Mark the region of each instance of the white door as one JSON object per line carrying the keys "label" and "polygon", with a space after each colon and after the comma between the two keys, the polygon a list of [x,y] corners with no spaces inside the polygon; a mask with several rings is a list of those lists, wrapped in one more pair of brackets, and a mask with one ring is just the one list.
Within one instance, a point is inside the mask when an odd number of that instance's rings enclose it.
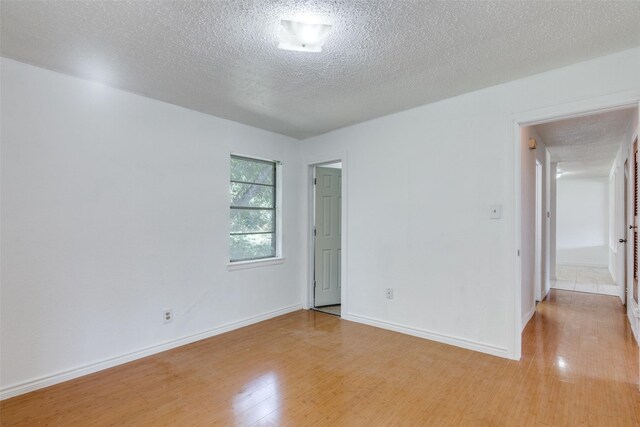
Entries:
{"label": "white door", "polygon": [[340,271],[341,249],[341,169],[316,167],[315,196],[315,238],[314,251],[315,261],[314,294],[315,298],[314,303],[316,307],[339,304],[341,300],[341,275]]}

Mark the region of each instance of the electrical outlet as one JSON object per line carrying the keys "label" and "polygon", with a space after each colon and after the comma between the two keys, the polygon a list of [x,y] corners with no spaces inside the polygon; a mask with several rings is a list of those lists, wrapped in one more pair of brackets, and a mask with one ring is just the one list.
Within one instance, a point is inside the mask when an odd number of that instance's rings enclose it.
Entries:
{"label": "electrical outlet", "polygon": [[163,315],[164,323],[169,323],[173,321],[172,309],[168,309],[163,311]]}
{"label": "electrical outlet", "polygon": [[386,288],[386,299],[393,299],[393,288]]}

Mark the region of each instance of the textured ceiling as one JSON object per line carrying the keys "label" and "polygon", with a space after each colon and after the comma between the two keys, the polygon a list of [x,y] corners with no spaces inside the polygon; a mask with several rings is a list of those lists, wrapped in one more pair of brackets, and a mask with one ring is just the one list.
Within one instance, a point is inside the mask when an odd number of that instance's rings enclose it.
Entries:
{"label": "textured ceiling", "polygon": [[628,133],[638,111],[636,107],[552,122],[535,126],[536,131],[545,143],[551,154],[551,162],[558,162],[558,167],[568,176],[608,176],[617,152]]}
{"label": "textured ceiling", "polygon": [[[196,1],[1,1],[1,52],[3,56],[85,78],[101,80],[109,85],[189,108],[299,138],[320,134],[337,128],[514,79],[640,45],[640,2],[608,1],[589,2],[545,1],[402,1],[278,0]],[[304,53],[279,50],[277,39],[280,19],[300,19],[311,14],[334,26],[322,53]]]}

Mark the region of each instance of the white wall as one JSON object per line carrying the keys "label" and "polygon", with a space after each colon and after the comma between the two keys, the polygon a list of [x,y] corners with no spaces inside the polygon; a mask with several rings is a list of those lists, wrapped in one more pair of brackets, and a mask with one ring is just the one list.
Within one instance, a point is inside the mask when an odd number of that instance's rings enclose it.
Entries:
{"label": "white wall", "polygon": [[[2,159],[1,379],[4,395],[48,382],[53,374],[71,370],[67,378],[155,350],[222,330],[227,324],[297,308],[301,300],[308,301],[306,261],[308,219],[306,178],[308,162],[323,158],[344,158],[348,207],[344,210],[348,265],[344,266],[347,319],[369,323],[506,357],[517,357],[521,306],[516,306],[516,189],[515,118],[525,112],[620,93],[640,94],[640,48],[442,101],[338,130],[300,143],[281,136],[15,62],[2,59]],[[228,157],[231,150],[284,161],[284,265],[228,272]],[[488,219],[491,203],[503,204],[502,220]],[[161,311],[173,307],[175,322],[162,325]],[[384,299],[385,287],[394,287],[394,300]]]}
{"label": "white wall", "polygon": [[[552,182],[552,174],[556,174],[556,169],[551,167],[551,154],[548,148],[545,151],[544,176],[543,175],[544,184],[544,204],[542,214],[544,247],[543,245],[543,262],[544,262],[542,275],[543,281],[541,300],[544,300],[551,288],[551,281],[552,273],[554,278],[556,274],[555,259],[551,261],[552,245],[551,238],[552,234],[551,204],[552,190],[551,186],[556,184]],[[553,175],[554,180],[556,175]]]}
{"label": "white wall", "polygon": [[614,204],[613,210],[614,216],[609,218],[611,229],[614,229],[614,235],[609,237],[613,244],[610,248],[610,254],[609,269],[616,284],[620,287],[621,291],[620,298],[623,303],[626,297],[624,288],[625,274],[625,254],[626,245],[618,241],[622,238],[628,238],[628,230],[625,222],[625,218],[627,214],[625,208],[625,173],[623,156],[626,161],[626,157],[628,150],[628,143],[623,143],[612,166],[612,174],[614,178],[614,196],[613,200]]}
{"label": "white wall", "polygon": [[[546,257],[548,241],[547,237],[548,223],[546,216],[549,183],[547,178],[548,164],[547,151],[545,143],[533,127],[523,127],[521,133],[521,173],[522,177],[521,184],[521,208],[522,218],[521,241],[521,308],[522,328],[524,328],[535,312],[536,292],[535,250],[536,236],[535,232],[536,212],[536,160],[542,165],[542,174],[543,180],[542,187],[541,226],[541,238],[542,254],[540,275],[542,279],[541,300],[546,295],[549,285],[547,270],[548,264]],[[528,148],[529,138],[535,138],[539,147],[533,151]]]}
{"label": "white wall", "polygon": [[607,267],[609,262],[609,224],[608,220],[609,202],[608,188],[609,184],[608,177],[578,178],[569,178],[564,176],[557,180],[557,213],[556,260],[558,264],[577,265],[583,265]]}
{"label": "white wall", "polygon": [[616,233],[613,228],[614,226],[613,221],[615,217],[615,199],[616,195],[615,188],[615,172],[610,171],[608,178],[608,192],[607,190],[608,201],[607,205],[608,213],[607,217],[608,219],[608,230],[607,237],[608,235],[607,256],[607,266],[614,283],[617,281],[616,272],[614,267],[615,263],[615,256],[614,252],[615,246],[612,241],[615,237]]}
{"label": "white wall", "polygon": [[549,178],[549,184],[550,194],[548,199],[549,203],[549,251],[548,257],[549,263],[549,276],[551,280],[555,280],[557,276],[556,249],[556,234],[557,188],[557,162],[550,163]]}
{"label": "white wall", "polygon": [[618,182],[620,172],[618,169],[615,160],[608,177],[608,264],[609,271],[615,283],[619,282],[617,267],[617,252],[618,240],[621,236],[620,232],[616,228],[617,222],[616,217],[623,204],[623,201],[618,191]]}
{"label": "white wall", "polygon": [[[301,307],[302,260],[299,233],[302,215],[300,194],[299,141],[64,75],[3,59],[1,66],[2,211],[1,298],[1,385],[4,397],[116,363],[151,352],[216,333],[243,322]],[[285,264],[227,272],[229,220],[229,155],[231,151],[284,161],[283,221]],[[163,325],[162,310],[172,307],[175,321]]]}
{"label": "white wall", "polygon": [[[343,167],[348,178],[346,191],[349,205],[345,230],[348,242],[346,280],[342,283],[346,293],[345,317],[351,320],[373,324],[503,356],[518,357],[520,310],[516,305],[516,249],[515,196],[517,183],[515,179],[515,118],[560,105],[575,104],[614,94],[629,93],[640,96],[640,49],[635,49],[453,98],[345,128],[303,141],[303,158],[306,162],[344,152],[349,156]],[[490,203],[503,204],[503,219],[489,220]],[[394,287],[394,300],[385,300],[385,287]]]}

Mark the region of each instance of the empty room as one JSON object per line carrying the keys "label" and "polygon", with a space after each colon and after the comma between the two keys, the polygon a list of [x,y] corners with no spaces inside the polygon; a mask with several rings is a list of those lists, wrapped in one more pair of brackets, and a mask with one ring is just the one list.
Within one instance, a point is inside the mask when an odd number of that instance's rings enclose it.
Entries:
{"label": "empty room", "polygon": [[215,0],[209,1],[126,1],[0,0],[0,426],[101,426],[120,425],[257,426],[640,425],[640,312],[638,302],[638,137],[640,97],[640,1]]}

